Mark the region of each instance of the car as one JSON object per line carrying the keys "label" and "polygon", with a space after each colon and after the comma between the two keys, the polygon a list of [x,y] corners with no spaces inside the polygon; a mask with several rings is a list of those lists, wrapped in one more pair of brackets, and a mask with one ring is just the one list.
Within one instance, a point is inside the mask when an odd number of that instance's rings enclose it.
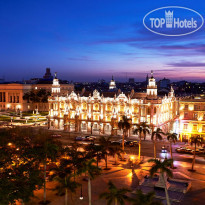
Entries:
{"label": "car", "polygon": [[[198,150],[195,151],[196,154],[200,154],[200,151]],[[194,150],[192,150],[191,153],[192,154],[194,155]]]}
{"label": "car", "polygon": [[134,147],[138,146],[139,142],[138,144],[138,141],[127,141],[126,144],[126,146]]}
{"label": "car", "polygon": [[205,154],[205,149],[203,148],[199,148],[200,154]]}
{"label": "car", "polygon": [[128,146],[134,142],[130,140],[128,140],[127,142],[126,140],[125,146]]}
{"label": "car", "polygon": [[96,140],[96,137],[94,136],[89,136],[90,141],[92,141]]}
{"label": "car", "polygon": [[181,153],[185,153],[186,148],[182,147],[178,147],[177,149],[176,147],[176,152]]}
{"label": "car", "polygon": [[111,141],[111,145],[119,145],[122,144],[118,142],[120,141]]}
{"label": "car", "polygon": [[61,138],[63,136],[58,134],[54,134],[50,136],[53,138]]}
{"label": "car", "polygon": [[167,153],[167,147],[163,146],[161,148],[161,152],[163,153]]}
{"label": "car", "polygon": [[75,139],[75,141],[83,141],[84,139],[85,138],[81,136],[77,136]]}
{"label": "car", "polygon": [[91,139],[96,140],[96,137],[94,136],[90,136],[90,138],[93,138]]}
{"label": "car", "polygon": [[192,149],[187,148],[186,150],[185,148],[185,153],[192,154]]}
{"label": "car", "polygon": [[[118,142],[120,143],[118,144],[122,144],[122,140],[123,141],[121,138]],[[124,144],[128,143],[127,142],[127,140],[124,140]]]}
{"label": "car", "polygon": [[94,138],[91,136],[85,136],[84,141],[94,141]]}

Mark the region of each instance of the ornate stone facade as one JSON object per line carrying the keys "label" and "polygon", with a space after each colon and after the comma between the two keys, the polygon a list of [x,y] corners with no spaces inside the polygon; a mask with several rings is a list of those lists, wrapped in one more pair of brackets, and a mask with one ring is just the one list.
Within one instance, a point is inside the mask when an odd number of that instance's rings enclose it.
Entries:
{"label": "ornate stone facade", "polygon": [[100,93],[96,90],[91,93],[84,90],[80,93],[75,93],[74,91],[69,95],[64,96],[54,93],[49,99],[49,126],[53,129],[62,129],[70,131],[90,133],[94,132],[98,133],[115,135],[120,134],[118,128],[118,123],[123,115],[125,115],[131,119],[133,129],[138,122],[146,122],[153,127],[161,127],[166,132],[174,128],[173,124],[178,114],[178,102],[174,95],[173,89],[172,88],[168,96],[161,98],[157,96],[157,86],[153,75],[149,80],[148,89],[150,90],[154,89],[154,92],[140,93],[135,93],[133,89],[130,93],[124,93],[119,90],[115,92],[108,92]]}

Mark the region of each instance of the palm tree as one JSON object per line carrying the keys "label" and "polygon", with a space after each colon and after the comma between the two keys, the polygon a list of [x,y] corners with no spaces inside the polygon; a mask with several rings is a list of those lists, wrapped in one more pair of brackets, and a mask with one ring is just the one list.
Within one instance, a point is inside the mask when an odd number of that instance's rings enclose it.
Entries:
{"label": "palm tree", "polygon": [[[124,142],[125,136],[126,138],[129,130],[130,130],[131,126],[131,124],[130,119],[126,118],[128,117],[123,115],[122,118],[123,119],[118,122],[118,128],[123,131],[122,142],[122,149],[124,153]],[[122,159],[124,159],[124,157],[122,154]]]}
{"label": "palm tree", "polygon": [[137,189],[135,195],[135,197],[131,199],[132,205],[164,205],[161,202],[155,201],[154,200],[155,193],[153,192],[149,192],[146,194],[145,192],[145,194],[141,191],[143,190]]}
{"label": "palm tree", "polygon": [[164,138],[161,136],[166,134],[159,128],[157,128],[156,131],[153,131],[151,137],[152,141],[153,139],[154,145],[154,157],[156,160],[157,155],[156,157],[156,144],[157,140],[161,140]]}
{"label": "palm tree", "polygon": [[116,147],[111,147],[110,152],[109,154],[113,156],[114,159],[115,157],[115,161],[114,165],[115,165],[119,164],[117,162],[118,157],[122,157],[121,156],[123,152],[123,150],[118,146],[114,146]]}
{"label": "palm tree", "polygon": [[108,168],[107,164],[108,162],[108,156],[111,148],[110,141],[111,137],[106,138],[102,136],[101,138],[100,136],[99,142],[102,148],[102,155],[105,160],[106,167],[105,170],[109,169]]}
{"label": "palm tree", "polygon": [[45,204],[49,201],[46,200],[46,176],[47,166],[48,160],[55,161],[56,161],[57,158],[60,150],[61,148],[61,144],[57,141],[53,140],[48,134],[39,132],[39,135],[37,136],[36,137],[32,151],[34,155],[34,158],[36,158],[36,160],[43,164],[44,168],[44,198],[42,203]]}
{"label": "palm tree", "polygon": [[[172,145],[173,142],[174,144],[177,140],[177,134],[175,133],[167,133],[166,136],[167,134],[167,139],[170,143],[170,151],[171,159],[173,160]],[[174,168],[173,164],[172,163],[172,168]]]}
{"label": "palm tree", "polygon": [[191,143],[192,146],[194,143],[194,154],[192,163],[192,167],[190,171],[194,171],[195,160],[196,156],[196,146],[198,146],[202,144],[202,140],[203,140],[199,135],[195,137],[191,137],[190,139]]}
{"label": "palm tree", "polygon": [[83,153],[77,150],[77,146],[76,148],[74,144],[71,149],[67,149],[67,154],[69,157],[68,161],[72,168],[74,172],[74,182],[75,180],[76,174],[76,170],[78,170],[79,166],[80,168],[84,159]]}
{"label": "palm tree", "polygon": [[88,159],[90,155],[90,159],[91,158],[95,157],[96,159],[96,163],[98,168],[99,161],[102,159],[102,155],[103,147],[100,145],[96,145],[92,143],[92,144],[87,145],[85,148],[86,151],[88,151]]}
{"label": "palm tree", "polygon": [[127,195],[126,197],[126,193],[130,192],[130,190],[126,188],[124,188],[118,189],[110,180],[108,183],[108,190],[110,191],[101,193],[99,197],[101,198],[105,198],[107,201],[107,205],[111,205],[114,201],[114,205],[117,205],[118,203],[118,201],[120,205],[124,205],[125,201],[128,201],[129,199]]}
{"label": "palm tree", "polygon": [[165,160],[161,162],[161,160],[157,159],[152,159],[148,160],[148,162],[152,162],[154,163],[149,171],[150,172],[150,176],[153,177],[153,175],[157,173],[159,169],[160,173],[159,180],[161,180],[160,183],[162,180],[163,187],[165,188],[165,192],[166,196],[167,205],[170,205],[170,202],[167,188],[166,184],[166,180],[165,177],[172,177],[173,175],[173,174],[170,168],[171,167],[173,162],[172,159],[165,159]]}
{"label": "palm tree", "polygon": [[80,184],[76,182],[73,179],[72,181],[72,176],[70,175],[68,175],[63,178],[58,176],[54,179],[59,182],[59,186],[58,184],[55,189],[58,190],[58,193],[61,194],[65,192],[65,205],[69,204],[68,203],[68,191],[72,192],[70,193],[75,193],[77,188]]}
{"label": "palm tree", "polygon": [[90,159],[92,160],[84,161],[82,165],[82,166],[78,171],[79,175],[81,173],[85,173],[87,175],[88,179],[88,191],[89,205],[91,205],[91,180],[95,178],[95,176],[99,174],[101,170],[101,169],[94,165],[92,164],[96,162],[95,159]]}
{"label": "palm tree", "polygon": [[137,128],[133,131],[133,134],[139,134],[139,140],[140,138],[139,143],[139,147],[138,158],[140,161],[141,157],[141,142],[142,132],[144,136],[144,140],[147,133],[148,134],[150,133],[149,128],[149,126],[145,123],[147,122],[143,122],[139,124],[137,124]]}

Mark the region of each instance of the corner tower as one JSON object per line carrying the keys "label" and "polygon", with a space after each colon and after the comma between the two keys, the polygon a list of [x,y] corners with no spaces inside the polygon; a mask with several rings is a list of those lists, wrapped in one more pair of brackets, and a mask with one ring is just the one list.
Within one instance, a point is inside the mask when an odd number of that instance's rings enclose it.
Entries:
{"label": "corner tower", "polygon": [[151,71],[151,76],[148,81],[147,90],[147,98],[152,99],[156,99],[157,97],[157,86],[155,78],[153,76],[153,71]]}

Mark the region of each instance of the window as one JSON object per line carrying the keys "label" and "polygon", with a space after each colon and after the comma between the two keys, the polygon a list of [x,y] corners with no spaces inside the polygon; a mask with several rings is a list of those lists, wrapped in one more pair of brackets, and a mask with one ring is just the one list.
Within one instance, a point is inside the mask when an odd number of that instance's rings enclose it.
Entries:
{"label": "window", "polygon": [[17,103],[19,103],[19,96],[17,96]]}
{"label": "window", "polygon": [[188,104],[186,104],[185,107],[185,109],[188,109]]}
{"label": "window", "polygon": [[150,114],[150,108],[148,108],[147,113],[149,116]]}
{"label": "window", "polygon": [[196,105],[194,105],[194,110],[198,110],[198,106]]}
{"label": "window", "polygon": [[195,123],[193,126],[193,130],[196,131],[197,131],[197,125]]}
{"label": "window", "polygon": [[188,112],[185,112],[184,114],[184,118],[188,118]]}
{"label": "window", "polygon": [[202,125],[202,131],[205,132],[205,125]]}
{"label": "window", "polygon": [[187,130],[188,128],[188,124],[184,124],[184,130]]}
{"label": "window", "polygon": [[12,96],[10,96],[10,103],[12,103]]}
{"label": "window", "polygon": [[195,112],[193,117],[196,121],[197,120],[198,114],[196,113]]}

